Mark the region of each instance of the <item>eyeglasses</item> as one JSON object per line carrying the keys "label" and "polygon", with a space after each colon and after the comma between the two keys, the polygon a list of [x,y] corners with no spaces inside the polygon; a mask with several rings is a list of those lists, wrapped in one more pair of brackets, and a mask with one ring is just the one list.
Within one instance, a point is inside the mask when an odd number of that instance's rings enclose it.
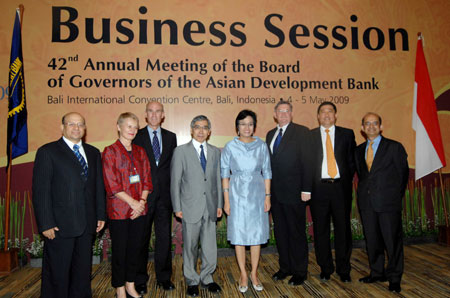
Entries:
{"label": "eyeglasses", "polygon": [[87,126],[83,123],[75,123],[69,122],[64,124],[70,128],[74,128],[76,127],[84,129]]}
{"label": "eyeglasses", "polygon": [[378,126],[379,124],[379,122],[378,121],[374,121],[372,122],[364,122],[364,126]]}
{"label": "eyeglasses", "polygon": [[196,125],[192,128],[194,128],[194,130],[201,130],[199,129],[204,130],[209,130],[209,127],[208,126],[204,126]]}
{"label": "eyeglasses", "polygon": [[278,109],[277,112],[280,113],[288,113],[292,111],[288,109],[287,109]]}

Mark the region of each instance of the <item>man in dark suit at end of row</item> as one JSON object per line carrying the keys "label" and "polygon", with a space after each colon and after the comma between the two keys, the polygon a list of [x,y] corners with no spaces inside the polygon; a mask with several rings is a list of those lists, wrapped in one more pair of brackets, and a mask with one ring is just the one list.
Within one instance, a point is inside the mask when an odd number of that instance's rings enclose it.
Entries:
{"label": "man in dark suit at end of row", "polygon": [[331,102],[323,102],[318,106],[317,115],[320,126],[311,131],[313,158],[312,168],[314,172],[312,197],[310,204],[313,223],[315,251],[317,262],[321,269],[320,278],[324,280],[329,280],[334,268],[330,240],[330,223],[332,218],[334,229],[334,241],[336,270],[342,282],[351,282],[350,271],[350,258],[352,250],[352,238],[350,220],[352,197],[352,183],[355,170],[354,158],[355,138],[353,130],[334,125],[337,119],[337,107]]}
{"label": "man in dark suit at end of row", "polygon": [[[404,195],[409,175],[409,170],[406,151],[400,143],[382,136],[382,121],[380,116],[374,113],[367,113],[362,120],[362,130],[367,137],[367,141],[359,145],[355,152],[356,167],[359,179],[357,192],[358,204],[363,225],[370,270],[370,275],[362,278],[358,281],[365,283],[369,283],[389,281],[389,290],[395,292],[401,292],[400,284],[404,266],[404,260],[402,234],[402,199]],[[384,266],[386,250],[388,258],[386,269]]]}
{"label": "man in dark suit at end of row", "polygon": [[92,297],[91,286],[91,266],[92,246],[95,233],[100,231],[104,226],[106,218],[105,203],[105,193],[103,181],[101,158],[99,150],[81,141],[86,131],[85,119],[79,113],[68,113],[62,119],[61,129],[63,136],[59,140],[44,145],[38,149],[34,163],[32,189],[33,197],[33,205],[39,232],[44,235],[44,251],[42,273],[41,296],[46,298],[50,297],[61,298],[69,297],[80,298]]}

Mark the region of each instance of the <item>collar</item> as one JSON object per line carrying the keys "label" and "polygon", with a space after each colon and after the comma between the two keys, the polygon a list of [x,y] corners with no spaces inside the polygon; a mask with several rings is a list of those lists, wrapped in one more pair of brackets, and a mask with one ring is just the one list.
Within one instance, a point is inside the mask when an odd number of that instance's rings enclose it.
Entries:
{"label": "collar", "polygon": [[68,139],[63,136],[64,137],[62,137],[64,141],[69,147],[73,152],[73,147],[74,145],[78,145],[81,149],[82,147],[82,143],[81,139],[78,143],[74,143]]}
{"label": "collar", "polygon": [[[332,134],[334,134],[335,130],[335,125],[334,125],[329,128],[327,129],[329,129],[329,133]],[[326,133],[325,130],[326,128],[321,125],[320,128],[321,133]]]}

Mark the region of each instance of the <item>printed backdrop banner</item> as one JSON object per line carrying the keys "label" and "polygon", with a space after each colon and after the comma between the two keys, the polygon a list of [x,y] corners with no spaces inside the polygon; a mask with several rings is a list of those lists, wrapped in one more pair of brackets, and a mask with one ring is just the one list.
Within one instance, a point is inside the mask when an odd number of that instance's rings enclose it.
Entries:
{"label": "printed backdrop banner", "polygon": [[[27,93],[29,153],[14,161],[20,163],[33,161],[36,149],[44,143],[57,139],[61,134],[60,127],[62,114],[75,110],[85,116],[87,124],[87,141],[102,149],[117,139],[116,120],[120,113],[130,111],[139,115],[141,127],[145,125],[144,109],[147,102],[156,100],[164,104],[166,116],[163,126],[177,133],[179,145],[190,140],[189,124],[194,115],[205,114],[212,120],[212,136],[210,142],[221,147],[235,135],[234,120],[238,112],[245,108],[254,110],[258,116],[257,136],[263,137],[274,126],[273,107],[280,98],[291,101],[294,107],[294,120],[311,128],[317,126],[317,106],[324,100],[334,101],[338,108],[338,125],[355,129],[358,144],[364,140],[360,134],[362,116],[370,110],[382,116],[385,136],[398,140],[404,144],[408,152],[410,165],[414,168],[414,132],[410,126],[414,85],[415,45],[418,31],[424,35],[424,50],[436,99],[445,148],[449,147],[450,137],[446,129],[450,124],[449,110],[450,68],[450,4],[448,0],[424,1],[292,1],[251,0],[247,1],[179,1],[171,0],[139,1],[96,1],[10,0],[1,2],[0,41],[0,117],[7,124],[7,73],[14,12],[21,2],[25,7],[22,29],[24,68],[27,74]],[[0,143],[0,167],[6,165],[6,126],[2,125]],[[448,148],[445,156],[450,159]]]}

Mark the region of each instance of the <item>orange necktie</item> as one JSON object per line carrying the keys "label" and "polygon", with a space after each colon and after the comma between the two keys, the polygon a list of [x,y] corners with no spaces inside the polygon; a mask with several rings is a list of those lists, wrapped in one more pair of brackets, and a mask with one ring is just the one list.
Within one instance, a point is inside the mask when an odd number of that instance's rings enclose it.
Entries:
{"label": "orange necktie", "polygon": [[337,175],[337,170],[335,157],[333,148],[331,140],[329,133],[329,129],[325,129],[326,134],[327,134],[326,139],[326,143],[327,163],[327,167],[328,173],[332,179],[333,178]]}
{"label": "orange necktie", "polygon": [[373,143],[374,142],[369,140],[369,146],[367,152],[366,162],[369,172],[371,169],[371,167],[373,162],[374,154],[372,146]]}

